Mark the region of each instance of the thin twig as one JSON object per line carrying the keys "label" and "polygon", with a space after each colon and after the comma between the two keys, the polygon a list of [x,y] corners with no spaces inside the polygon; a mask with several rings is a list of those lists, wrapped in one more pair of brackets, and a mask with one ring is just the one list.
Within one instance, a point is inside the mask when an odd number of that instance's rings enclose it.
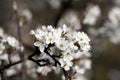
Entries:
{"label": "thin twig", "polygon": [[[52,58],[55,62],[55,66],[57,66],[57,64],[61,66],[60,62],[54,57],[48,53],[50,52],[46,51],[52,46],[55,44],[51,45],[50,43],[47,48],[45,48],[44,52]],[[71,80],[71,76],[69,76],[69,75],[65,70],[64,68],[61,68],[64,74],[64,75],[67,80]]]}
{"label": "thin twig", "polygon": [[[22,41],[21,35],[21,31],[20,27],[21,27],[19,23],[19,21],[20,23],[18,14],[18,10],[17,6],[18,8],[16,0],[13,0],[13,8],[15,16],[16,23],[17,27],[16,25],[18,33],[18,38],[20,43],[20,47],[21,47]],[[25,58],[24,60],[25,54],[24,56],[23,51],[22,53],[20,49],[20,56],[23,61],[22,69],[22,73],[21,77],[22,75],[22,80],[26,80],[26,71]]]}
{"label": "thin twig", "polygon": [[4,71],[4,70],[9,68],[22,62],[22,60],[15,62],[4,66],[0,67],[0,72]]}
{"label": "thin twig", "polygon": [[[39,66],[41,67],[42,66],[46,66],[47,64],[48,63],[42,64],[41,64],[38,62],[43,60],[36,60],[32,58],[34,56],[38,54],[41,54],[41,52],[40,52],[38,47],[36,47],[34,53],[30,55],[28,59],[34,62]],[[50,47],[54,46],[54,44],[49,44],[48,47],[45,48],[44,51],[47,55],[51,57],[55,62],[54,66],[57,66],[57,64],[61,66],[60,62],[54,57],[55,56],[50,55],[48,51]],[[65,69],[61,67],[62,70],[64,74],[66,79],[69,80],[71,80],[71,76],[69,76],[69,75],[65,70]],[[43,61],[45,61],[44,59]]]}
{"label": "thin twig", "polygon": [[[33,59],[33,55],[34,56],[38,54],[40,54],[42,53],[38,50],[40,49],[36,47],[36,48],[33,54],[30,55],[27,59],[34,62],[35,63],[39,66],[42,67],[40,66],[45,66],[49,63],[41,64],[38,62],[42,61],[46,61],[47,62],[49,60],[37,60]],[[4,70],[9,68],[22,62],[24,62],[24,60],[22,60],[15,62],[1,67],[0,68],[0,72],[1,74]],[[49,54],[50,53],[46,50],[48,50],[50,46],[46,48],[45,48],[44,52],[46,52],[46,54],[50,56],[55,62],[55,65],[53,66],[57,66],[58,65],[56,64],[61,65],[60,63],[56,58]],[[67,80],[71,80],[71,76],[69,76],[69,75],[65,70],[64,68],[61,68]]]}

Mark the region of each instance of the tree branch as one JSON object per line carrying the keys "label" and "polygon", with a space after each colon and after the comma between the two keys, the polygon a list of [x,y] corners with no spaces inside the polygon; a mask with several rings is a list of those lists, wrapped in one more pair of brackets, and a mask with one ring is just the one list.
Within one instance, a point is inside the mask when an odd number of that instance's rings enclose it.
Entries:
{"label": "tree branch", "polygon": [[[33,55],[34,56],[38,54],[41,54],[41,52],[40,52],[38,47],[36,47],[34,53],[29,56],[28,57],[27,59],[34,62],[35,63],[39,66],[42,67],[40,66],[45,66],[49,64],[49,61],[47,60],[42,60],[44,59],[38,60],[33,59]],[[55,62],[54,66],[57,66],[57,64],[61,66],[60,62],[53,56],[49,54],[48,49],[52,46],[54,46],[50,44],[50,46],[49,44],[47,48],[45,48],[44,52],[54,60]],[[1,74],[3,70],[4,72],[4,70],[9,68],[22,62],[24,62],[24,60],[20,60],[20,61],[9,64],[4,66],[0,67],[0,72]],[[64,75],[65,75],[65,76],[67,80],[71,80],[71,76],[69,76],[68,72],[66,72],[64,68],[61,67],[62,70]],[[47,63],[42,64],[38,63],[40,62],[42,61]]]}
{"label": "tree branch", "polygon": [[3,66],[0,67],[0,73],[6,69],[8,69],[9,68],[22,62],[24,60],[21,60],[16,62]]}
{"label": "tree branch", "polygon": [[[22,42],[21,34],[21,30],[20,26],[21,28],[20,21],[18,13],[18,7],[17,9],[18,5],[17,7],[17,1],[15,0],[13,0],[13,8],[16,22],[17,27],[16,25],[18,33],[18,37],[20,44],[20,49],[22,45],[21,46]],[[24,60],[25,56],[23,52],[21,52],[21,49],[20,52],[20,56],[23,61],[21,74],[22,78],[21,76],[22,80],[26,80],[26,71],[25,58]]]}

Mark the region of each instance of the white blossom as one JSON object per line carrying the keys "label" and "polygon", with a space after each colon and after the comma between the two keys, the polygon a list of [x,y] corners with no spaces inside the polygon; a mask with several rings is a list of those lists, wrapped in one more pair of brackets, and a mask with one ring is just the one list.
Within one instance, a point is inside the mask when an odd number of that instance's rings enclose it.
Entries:
{"label": "white blossom", "polygon": [[13,68],[11,69],[6,70],[6,75],[9,76],[10,76],[14,75],[18,72]]}
{"label": "white blossom", "polygon": [[25,17],[27,21],[31,21],[32,19],[32,14],[30,10],[28,9],[24,9],[20,11],[20,15]]}
{"label": "white blossom", "polygon": [[52,70],[52,68],[48,66],[44,66],[42,67],[38,67],[36,71],[39,73],[40,73],[45,76]]}
{"label": "white blossom", "polygon": [[4,37],[4,32],[2,28],[0,28],[0,37]]}
{"label": "white blossom", "polygon": [[110,21],[115,25],[119,25],[120,21],[120,8],[118,7],[113,7],[109,13],[108,18],[109,16]]}
{"label": "white blossom", "polygon": [[78,42],[82,50],[89,51],[90,49],[89,41],[90,41],[89,37],[87,36],[88,35],[83,32],[78,32],[76,39]]}
{"label": "white blossom", "polygon": [[80,30],[82,26],[81,27],[81,22],[79,17],[79,13],[77,11],[73,10],[70,10],[66,11],[64,15],[62,17],[58,23],[59,28],[60,27],[63,27],[63,24],[65,24],[70,28],[73,30]]}
{"label": "white blossom", "polygon": [[83,65],[81,66],[84,67],[86,69],[90,69],[91,67],[91,60],[89,59],[84,59],[80,61],[79,60],[79,65]]}
{"label": "white blossom", "polygon": [[19,54],[11,54],[10,58],[12,62],[15,62],[20,61],[20,57]]}
{"label": "white blossom", "polygon": [[59,9],[61,5],[61,0],[47,0],[47,1],[50,5],[51,7],[55,9]]}
{"label": "white blossom", "polygon": [[72,80],[87,80],[85,76],[80,74],[81,73],[79,73],[75,74],[72,78]]}
{"label": "white blossom", "polygon": [[84,24],[94,25],[96,23],[97,19],[100,15],[101,12],[99,6],[97,5],[93,5],[95,6],[88,6],[90,7],[86,10],[88,10],[85,15],[85,19],[83,21]]}
{"label": "white blossom", "polygon": [[59,60],[61,64],[61,67],[65,69],[66,71],[70,70],[70,66],[71,68],[73,64],[72,61],[68,60],[65,61],[64,59],[61,59]]}
{"label": "white blossom", "polygon": [[75,66],[74,68],[75,72],[76,72],[80,74],[84,74],[85,73],[85,69],[78,66]]}
{"label": "white blossom", "polygon": [[74,50],[78,50],[78,47],[76,46],[74,42],[71,42],[67,45],[69,45],[70,49]]}
{"label": "white blossom", "polygon": [[48,44],[52,43],[50,44],[54,43],[55,36],[54,36],[52,32],[49,32],[46,37],[46,43]]}
{"label": "white blossom", "polygon": [[85,43],[89,44],[90,39],[88,38],[90,37],[86,36],[88,35],[83,32],[78,32],[76,38],[76,40],[80,43],[78,44]]}
{"label": "white blossom", "polygon": [[[50,26],[44,27],[46,26],[42,26],[42,28],[37,28],[39,29],[33,30],[29,33],[34,36],[36,41],[34,42],[34,46],[37,46],[39,49],[41,53],[38,59],[45,59],[49,60],[49,62],[53,65],[57,62],[53,60],[56,59],[58,61],[57,66],[60,65],[58,66],[62,68],[66,71],[70,71],[68,70],[74,69],[77,73],[84,74],[85,71],[90,68],[90,61],[86,60],[86,61],[81,60],[82,58],[86,59],[90,57],[91,56],[89,52],[90,48],[90,39],[85,32],[75,31],[69,28],[65,25],[64,24],[62,28],[55,28],[49,25]],[[44,66],[37,69],[37,71],[43,75],[47,75],[47,73],[51,71],[51,68],[50,66]],[[44,52],[47,47],[49,47],[48,53],[46,53]],[[52,55],[57,55],[60,57],[57,57],[51,58]],[[52,48],[51,46],[50,48],[49,44],[53,44]],[[79,80],[79,78],[75,78],[77,79],[72,79],[75,80]],[[52,68],[53,69],[55,70],[55,68]],[[56,67],[55,65],[54,67]],[[76,62],[77,61],[79,62]]]}
{"label": "white blossom", "polygon": [[0,60],[3,60],[8,61],[8,54],[1,54],[0,56]]}
{"label": "white blossom", "polygon": [[64,40],[65,39],[60,39],[58,43],[55,45],[61,50],[66,50],[68,46],[68,41]]}
{"label": "white blossom", "polygon": [[73,60],[73,54],[70,49],[68,49],[64,52],[63,53],[63,58],[65,61],[70,60],[70,61]]}
{"label": "white blossom", "polygon": [[81,50],[85,51],[89,51],[90,49],[90,45],[85,43],[81,43],[83,44],[80,44],[81,48]]}
{"label": "white blossom", "polygon": [[14,37],[8,36],[6,40],[10,46],[16,49],[19,49],[20,47],[19,43]]}
{"label": "white blossom", "polygon": [[2,54],[5,49],[5,45],[2,43],[0,43],[0,56]]}
{"label": "white blossom", "polygon": [[39,49],[42,53],[43,52],[45,47],[46,47],[46,45],[44,41],[38,41],[34,43],[34,47],[35,46],[39,47]]}

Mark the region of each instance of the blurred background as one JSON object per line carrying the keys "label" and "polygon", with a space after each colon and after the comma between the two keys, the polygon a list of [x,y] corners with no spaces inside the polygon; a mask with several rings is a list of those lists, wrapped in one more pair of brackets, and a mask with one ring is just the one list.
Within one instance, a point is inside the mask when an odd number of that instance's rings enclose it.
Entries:
{"label": "blurred background", "polygon": [[[21,22],[21,32],[22,40],[26,45],[33,46],[33,41],[29,33],[31,29],[35,29],[40,26],[43,25],[53,25],[56,27],[60,27],[64,24],[74,29],[80,31],[78,30],[83,31],[87,33],[91,39],[91,44],[92,48],[91,50],[92,58],[91,56],[92,64],[92,69],[87,72],[87,80],[120,80],[120,29],[120,0],[17,0],[18,6],[18,14],[20,18]],[[13,4],[12,6],[13,0],[0,0],[0,27],[2,27],[6,33],[17,38],[18,38],[16,25],[14,17]],[[54,75],[55,74],[51,73],[46,77],[48,78],[42,77],[40,76],[42,75],[37,75],[37,79],[32,78],[32,76],[35,77],[35,74],[29,75],[27,75],[27,79],[30,80],[54,80],[58,80],[59,76]],[[11,75],[10,76],[11,72],[6,79],[7,80],[19,80],[19,75]],[[27,54],[28,54],[32,52],[30,50],[26,50]],[[54,77],[52,76],[56,76],[56,79],[54,79]]]}

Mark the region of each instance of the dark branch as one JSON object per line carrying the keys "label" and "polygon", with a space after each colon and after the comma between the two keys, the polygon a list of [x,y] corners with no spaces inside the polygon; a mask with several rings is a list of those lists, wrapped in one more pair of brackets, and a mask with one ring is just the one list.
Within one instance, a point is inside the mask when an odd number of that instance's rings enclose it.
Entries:
{"label": "dark branch", "polygon": [[[34,53],[29,56],[28,59],[28,60],[32,61],[37,64],[37,65],[41,67],[41,66],[45,66],[49,64],[50,64],[48,60],[40,59],[42,60],[37,60],[33,59],[33,55],[34,56],[38,54],[41,54],[41,52],[40,52],[38,47],[36,47]],[[58,65],[56,64],[61,65],[59,61],[53,56],[49,54],[48,49],[55,44],[51,45],[52,44],[48,45],[47,49],[46,47],[44,51],[44,52],[54,60],[55,62],[54,66],[56,66]],[[3,70],[4,72],[4,70],[9,68],[22,62],[24,61],[22,60],[19,61],[11,64],[6,65],[2,67],[0,67],[0,72],[1,74]],[[67,80],[71,80],[71,76],[69,76],[68,72],[66,72],[64,68],[61,67],[62,70]],[[44,64],[40,64],[40,62],[43,62],[41,61],[46,62]]]}
{"label": "dark branch", "polygon": [[20,61],[9,64],[4,66],[0,67],[0,72],[4,71],[4,70],[9,68],[13,66],[22,62],[24,60],[20,60]]}
{"label": "dark branch", "polygon": [[[61,66],[60,62],[54,57],[48,53],[50,52],[46,51],[52,46],[55,44],[51,45],[50,43],[47,48],[45,48],[44,52],[48,55],[55,61],[55,65],[53,66],[57,66],[57,64]],[[65,69],[61,67],[62,70],[67,80],[71,80],[71,76],[69,76],[69,75],[65,70]]]}

